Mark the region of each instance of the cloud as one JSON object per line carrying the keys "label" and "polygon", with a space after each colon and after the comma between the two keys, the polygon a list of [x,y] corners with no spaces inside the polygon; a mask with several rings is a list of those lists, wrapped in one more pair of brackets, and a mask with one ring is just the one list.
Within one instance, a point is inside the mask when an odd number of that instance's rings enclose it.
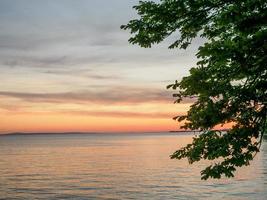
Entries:
{"label": "cloud", "polygon": [[17,116],[18,115],[33,114],[37,116],[40,115],[53,115],[57,114],[71,115],[71,116],[75,115],[84,116],[103,117],[124,118],[151,118],[164,119],[168,118],[171,119],[174,115],[173,113],[161,112],[139,112],[119,111],[103,111],[93,110],[89,111],[83,110],[63,110],[43,111],[31,111],[23,110],[28,107],[26,107],[18,109],[18,107],[12,108],[8,107],[4,108],[0,107],[5,110],[3,111],[9,111],[5,113],[11,113],[15,112]]}
{"label": "cloud", "polygon": [[0,1],[0,29],[1,27],[0,39],[0,67],[17,67],[40,68],[74,68],[80,65],[85,65],[93,67],[104,65],[108,68],[112,68],[111,63],[123,67],[130,64],[139,67],[153,66],[161,64],[163,66],[167,63],[174,63],[179,60],[189,62],[193,59],[189,56],[185,55],[181,52],[167,50],[168,41],[159,48],[146,49],[142,49],[136,46],[129,45],[128,41],[129,35],[127,32],[120,30],[120,25],[125,23],[132,18],[134,12],[132,8],[138,1],[113,0],[105,1],[106,0],[74,1],[64,1],[64,3],[59,3],[59,1],[32,1],[26,4],[20,1],[13,0],[16,2]]}
{"label": "cloud", "polygon": [[109,74],[102,74],[95,72],[91,69],[86,68],[84,69],[80,68],[74,69],[66,69],[62,68],[64,69],[52,69],[40,71],[42,73],[54,75],[65,76],[71,76],[82,77],[91,79],[102,80],[108,80],[121,79],[123,78],[117,75]]}
{"label": "cloud", "polygon": [[58,113],[73,115],[85,115],[99,117],[106,117],[125,118],[171,118],[174,116],[170,113],[152,112],[148,113],[136,112],[118,111],[108,112],[109,111],[104,112],[106,111],[59,111]]}
{"label": "cloud", "polygon": [[0,91],[0,96],[12,97],[15,98],[30,102],[37,102],[58,103],[63,103],[67,102],[76,103],[85,103],[108,104],[132,104],[150,102],[171,102],[172,98],[171,97],[171,93],[168,91],[156,89],[148,88],[139,88],[123,87],[115,87],[104,90],[103,89],[98,91],[97,90],[77,92],[48,93],[34,93],[20,92]]}

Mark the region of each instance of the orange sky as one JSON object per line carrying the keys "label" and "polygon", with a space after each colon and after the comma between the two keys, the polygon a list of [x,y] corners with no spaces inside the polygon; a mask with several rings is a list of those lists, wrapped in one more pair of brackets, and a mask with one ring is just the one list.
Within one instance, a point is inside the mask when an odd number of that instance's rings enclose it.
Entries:
{"label": "orange sky", "polygon": [[52,103],[33,103],[25,102],[21,100],[17,100],[20,106],[16,107],[14,105],[14,110],[3,110],[0,114],[0,133],[15,132],[70,132],[74,131],[83,132],[139,132],[162,131],[177,130],[178,126],[177,122],[173,121],[172,117],[179,113],[181,114],[186,112],[190,104],[179,104],[175,105],[171,103],[162,102],[130,104],[128,105],[116,105],[82,104],[68,103],[64,104]]}
{"label": "orange sky", "polygon": [[137,118],[125,118],[103,117],[95,117],[89,116],[54,114],[18,114],[20,115],[4,116],[0,115],[1,125],[1,131],[4,132],[70,132],[74,131],[83,132],[133,132],[156,131],[165,131],[177,129],[176,125],[174,123],[171,119],[165,119]]}

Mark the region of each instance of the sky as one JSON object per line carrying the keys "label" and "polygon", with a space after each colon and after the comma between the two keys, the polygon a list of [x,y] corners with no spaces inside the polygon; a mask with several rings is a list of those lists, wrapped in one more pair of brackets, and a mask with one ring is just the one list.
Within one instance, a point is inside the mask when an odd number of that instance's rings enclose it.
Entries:
{"label": "sky", "polygon": [[141,132],[177,130],[180,126],[171,118],[177,115],[186,113],[192,102],[186,101],[179,104],[173,104],[172,91],[166,90],[166,85],[170,84],[189,74],[189,69],[195,65],[196,61],[195,53],[199,45],[203,43],[202,39],[197,38],[188,50],[168,49],[168,45],[179,37],[179,32],[160,44],[147,49],[128,43],[130,33],[120,29],[120,25],[125,24],[131,19],[138,17],[132,7],[139,2],[134,0],[23,0],[0,0],[0,7],[0,115],[0,133],[19,132],[70,132],[74,131],[85,132]]}

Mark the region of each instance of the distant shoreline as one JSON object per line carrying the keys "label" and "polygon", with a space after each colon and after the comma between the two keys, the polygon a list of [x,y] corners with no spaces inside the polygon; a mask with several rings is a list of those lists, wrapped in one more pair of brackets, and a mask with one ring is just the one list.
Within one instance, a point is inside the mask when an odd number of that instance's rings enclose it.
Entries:
{"label": "distant shoreline", "polygon": [[[97,135],[111,134],[109,135],[116,134],[136,134],[134,135],[143,134],[155,134],[174,133],[185,133],[183,134],[190,133],[199,133],[202,131],[192,130],[173,130],[169,131],[164,131],[152,132],[154,131],[148,132],[16,132],[6,133],[0,134],[0,136],[18,136],[37,135],[96,135],[99,134]],[[230,129],[222,129],[220,130],[216,130],[219,131],[226,131]]]}

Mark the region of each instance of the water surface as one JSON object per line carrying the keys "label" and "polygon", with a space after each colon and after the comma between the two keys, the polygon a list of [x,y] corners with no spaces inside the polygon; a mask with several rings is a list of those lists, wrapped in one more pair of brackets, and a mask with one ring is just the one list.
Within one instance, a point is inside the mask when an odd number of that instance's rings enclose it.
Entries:
{"label": "water surface", "polygon": [[191,135],[164,133],[160,134],[128,134],[54,135],[0,136],[0,199],[127,199],[149,199],[153,200],[170,199],[241,199],[267,199],[267,145],[264,141],[262,149],[250,166],[238,170],[235,178],[230,179],[212,180],[204,181],[200,180],[200,171],[207,165],[206,161],[189,166],[186,160],[179,161],[169,159],[169,155],[177,149],[191,141]]}

